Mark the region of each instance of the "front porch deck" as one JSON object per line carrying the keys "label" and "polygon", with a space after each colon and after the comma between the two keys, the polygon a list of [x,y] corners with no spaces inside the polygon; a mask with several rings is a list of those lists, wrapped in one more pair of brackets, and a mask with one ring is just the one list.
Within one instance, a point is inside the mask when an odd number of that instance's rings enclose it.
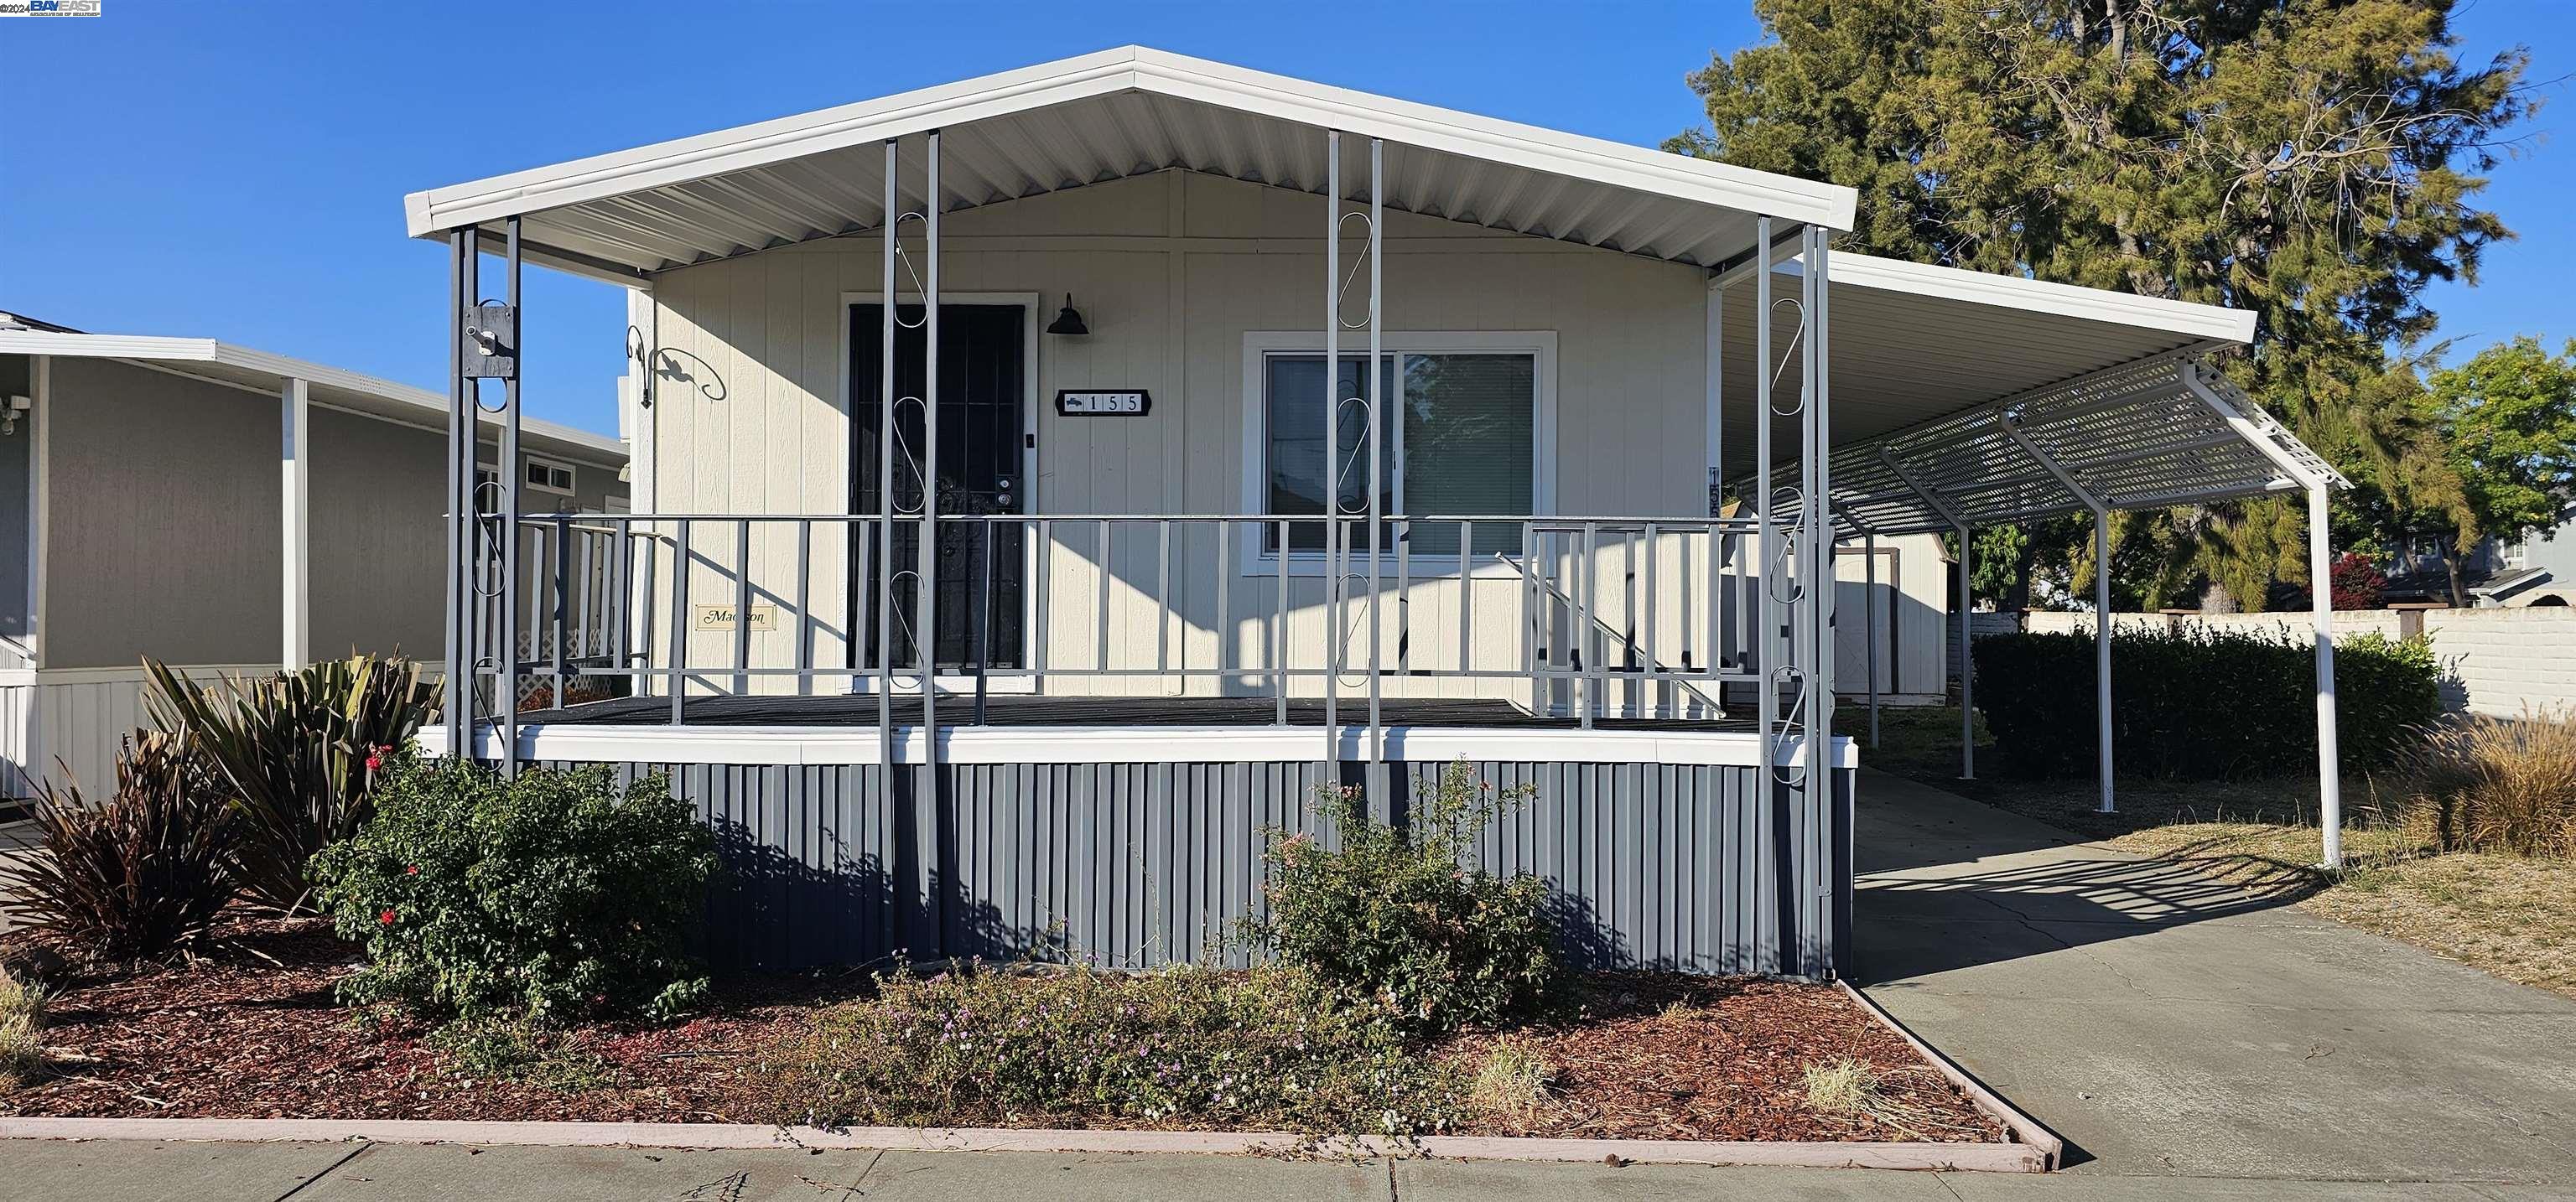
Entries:
{"label": "front porch deck", "polygon": [[[993,695],[979,702],[971,695],[943,695],[938,706],[945,728],[970,725],[1002,727],[1271,727],[1282,725],[1277,701],[1268,697],[1154,697]],[[724,727],[876,727],[880,715],[875,693],[784,696],[739,695],[694,697],[685,702],[682,725]],[[1536,714],[1498,699],[1388,699],[1382,703],[1385,726],[1564,731],[1583,727],[1575,717]],[[670,726],[671,706],[667,697],[623,698],[521,713],[522,725]],[[1617,731],[1641,730],[1752,734],[1757,729],[1752,719],[1596,718],[1592,728]],[[1285,708],[1287,726],[1321,728],[1326,708],[1321,700],[1290,699]],[[907,727],[919,718],[920,698],[896,696],[895,722]],[[1345,724],[1366,725],[1365,707],[1343,701],[1339,716]]]}

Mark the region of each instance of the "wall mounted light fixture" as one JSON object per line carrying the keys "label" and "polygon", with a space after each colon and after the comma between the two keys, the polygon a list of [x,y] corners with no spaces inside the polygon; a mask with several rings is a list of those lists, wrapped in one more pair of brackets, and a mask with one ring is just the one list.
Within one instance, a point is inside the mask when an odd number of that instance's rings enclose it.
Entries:
{"label": "wall mounted light fixture", "polygon": [[1071,336],[1086,336],[1089,332],[1082,316],[1073,305],[1073,297],[1068,293],[1064,306],[1045,332],[1052,335]]}

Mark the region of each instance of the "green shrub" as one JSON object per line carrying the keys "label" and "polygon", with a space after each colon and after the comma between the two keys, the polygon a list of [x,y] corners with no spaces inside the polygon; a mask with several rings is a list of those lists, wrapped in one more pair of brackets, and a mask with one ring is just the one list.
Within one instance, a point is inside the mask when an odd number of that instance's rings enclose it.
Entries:
{"label": "green shrub", "polygon": [[2492,852],[2576,860],[2576,715],[2527,714],[2520,718],[2471,716],[2425,731],[2423,741],[2406,755],[2392,791],[2398,817],[2410,828],[2444,850]]}
{"label": "green shrub", "polygon": [[[2161,777],[2232,779],[2312,768],[2316,755],[2313,642],[2285,626],[2268,631],[2187,628],[2169,632],[2119,633],[2113,641],[2114,747],[2122,772]],[[2009,770],[2036,776],[2084,776],[2093,773],[2097,747],[2094,642],[2090,634],[2025,633],[1976,639],[1977,701]],[[2421,638],[2399,641],[2371,631],[2336,643],[2339,745],[2346,765],[2367,770],[2387,766],[2412,738],[2410,731],[2439,715],[2438,670],[2429,642]]]}
{"label": "green shrub", "polygon": [[355,834],[368,815],[373,762],[408,746],[436,703],[436,689],[420,681],[410,660],[356,656],[262,679],[226,680],[211,688],[192,682],[158,662],[146,661],[149,678],[144,702],[159,727],[183,736],[223,779],[239,815],[226,844],[231,867],[247,894],[265,904],[289,911],[303,902],[310,884],[303,871],[316,851]]}
{"label": "green shrub", "polygon": [[68,953],[106,961],[153,957],[200,940],[235,891],[222,861],[229,824],[225,796],[212,782],[204,764],[178,741],[155,732],[137,731],[127,740],[116,759],[116,791],[101,804],[86,800],[77,785],[43,788],[33,810],[39,854],[23,857],[9,877],[18,921],[49,935]]}
{"label": "green shrub", "polygon": [[1319,809],[1339,835],[1338,851],[1303,835],[1273,834],[1268,854],[1267,916],[1245,923],[1244,932],[1288,964],[1307,967],[1355,1004],[1385,1009],[1418,1033],[1496,1023],[1542,998],[1558,975],[1543,883],[1529,876],[1501,878],[1465,867],[1478,833],[1502,807],[1526,799],[1524,791],[1498,796],[1460,761],[1420,784],[1410,822],[1401,827],[1372,821],[1357,789],[1320,788]]}
{"label": "green shrub", "polygon": [[697,1004],[708,983],[687,951],[716,862],[711,834],[656,775],[621,793],[607,766],[565,772],[530,769],[509,780],[474,764],[401,761],[391,765],[375,796],[375,814],[355,837],[324,850],[311,864],[318,897],[343,937],[364,941],[370,964],[343,983],[343,996],[356,1003],[397,1002],[428,1014],[471,1019],[510,1014],[537,1020],[624,1012],[664,1018]]}
{"label": "green shrub", "polygon": [[877,998],[829,1010],[783,1069],[775,1121],[829,1125],[937,1126],[1107,1122],[1270,1128],[1321,1134],[1417,1134],[1452,1125],[1467,1103],[1458,1071],[1418,1052],[1384,1016],[1346,1007],[1336,991],[1303,969],[1273,965],[1237,972],[1188,965],[1132,975],[1080,968],[1001,970],[972,966],[928,977],[882,975]]}

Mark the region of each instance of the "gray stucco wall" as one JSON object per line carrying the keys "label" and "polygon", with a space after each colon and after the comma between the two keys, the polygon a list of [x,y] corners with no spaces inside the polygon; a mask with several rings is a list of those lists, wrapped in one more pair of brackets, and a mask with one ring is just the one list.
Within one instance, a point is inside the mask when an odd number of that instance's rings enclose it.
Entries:
{"label": "gray stucco wall", "polygon": [[435,432],[318,408],[311,413],[311,473],[309,479],[311,648],[316,657],[401,651],[421,659],[437,659],[444,639],[441,598],[446,567],[444,540],[445,436]]}
{"label": "gray stucco wall", "polygon": [[[942,799],[925,824],[912,799],[911,767],[897,766],[893,805],[876,766],[616,765],[628,781],[659,768],[717,831],[728,871],[711,906],[708,952],[720,963],[777,968],[950,956],[1078,958],[1128,968],[1212,958],[1241,964],[1245,950],[1225,941],[1236,919],[1261,913],[1266,831],[1302,831],[1335,842],[1311,800],[1322,769],[1315,763],[946,764]],[[1586,966],[1817,977],[1844,970],[1849,940],[1851,772],[1839,772],[1833,805],[1801,803],[1752,767],[1487,761],[1470,767],[1497,788],[1531,785],[1532,799],[1490,824],[1478,848],[1483,868],[1534,874],[1549,883],[1565,950]]]}
{"label": "gray stucco wall", "polygon": [[279,402],[244,390],[102,360],[57,357],[51,367],[44,667],[131,667],[145,654],[179,665],[275,662],[281,616],[279,417]]}
{"label": "gray stucco wall", "polygon": [[[176,664],[274,664],[279,657],[282,614],[280,400],[250,391],[102,360],[54,359],[52,374],[45,661],[47,668],[131,667],[146,655]],[[444,434],[315,405],[310,434],[310,598],[314,655],[399,651],[430,661],[442,655]],[[592,511],[627,491],[614,469],[575,462],[575,503]],[[555,499],[531,493],[530,511],[551,511]]]}

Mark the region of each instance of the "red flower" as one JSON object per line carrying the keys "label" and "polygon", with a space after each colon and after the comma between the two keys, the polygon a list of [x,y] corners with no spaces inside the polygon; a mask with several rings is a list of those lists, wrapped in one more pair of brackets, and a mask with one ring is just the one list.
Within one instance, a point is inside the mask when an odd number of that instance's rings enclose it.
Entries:
{"label": "red flower", "polygon": [[396,912],[390,908],[381,912],[378,917],[381,925],[390,926],[396,922]]}
{"label": "red flower", "polygon": [[415,876],[419,874],[420,870],[419,866],[415,865],[406,866],[405,874]]}
{"label": "red flower", "polygon": [[384,749],[378,748],[370,752],[365,761],[366,768],[371,773],[380,770],[384,761]]}

